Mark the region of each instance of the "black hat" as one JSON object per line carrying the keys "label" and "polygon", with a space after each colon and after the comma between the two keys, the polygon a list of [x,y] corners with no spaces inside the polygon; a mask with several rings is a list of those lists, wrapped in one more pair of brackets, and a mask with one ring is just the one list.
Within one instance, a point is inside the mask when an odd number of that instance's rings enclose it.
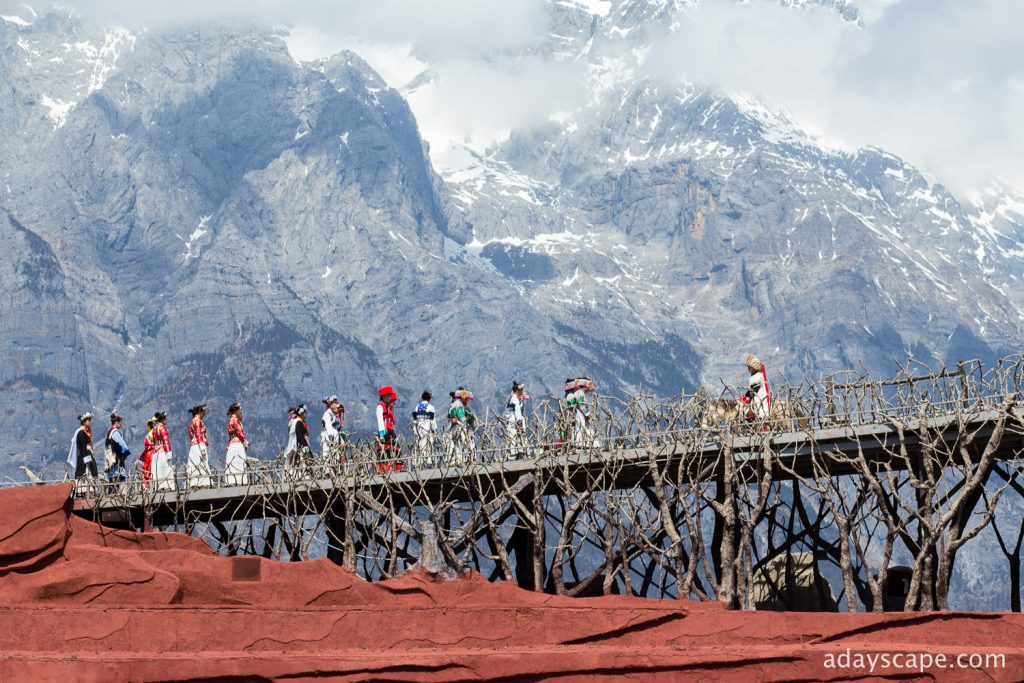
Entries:
{"label": "black hat", "polygon": [[166,412],[160,411],[158,411],[154,413],[154,417],[158,422],[161,421],[166,421],[167,416]]}
{"label": "black hat", "polygon": [[196,405],[189,409],[190,414],[194,416],[201,412],[205,411],[209,407],[205,404],[200,404]]}

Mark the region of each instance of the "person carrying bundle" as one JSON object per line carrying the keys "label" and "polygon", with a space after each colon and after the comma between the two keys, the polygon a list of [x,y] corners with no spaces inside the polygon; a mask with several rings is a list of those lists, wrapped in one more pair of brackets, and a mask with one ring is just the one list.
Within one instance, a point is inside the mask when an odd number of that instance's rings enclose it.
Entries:
{"label": "person carrying bundle", "polygon": [[748,372],[748,390],[739,398],[741,411],[749,421],[770,419],[772,397],[765,366],[756,356],[748,355],[745,361],[746,368]]}
{"label": "person carrying bundle", "polygon": [[567,379],[565,387],[565,407],[569,414],[572,421],[572,444],[578,447],[593,447],[597,444],[594,435],[590,408],[587,402],[587,394],[595,391],[595,382],[588,378],[578,378],[576,379]]}

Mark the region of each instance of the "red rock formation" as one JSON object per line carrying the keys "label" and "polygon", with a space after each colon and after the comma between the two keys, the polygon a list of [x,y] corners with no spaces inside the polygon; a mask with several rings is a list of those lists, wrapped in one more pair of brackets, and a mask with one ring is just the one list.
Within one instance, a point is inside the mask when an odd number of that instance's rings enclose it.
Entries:
{"label": "red rock formation", "polygon": [[[217,556],[203,542],[179,534],[114,532],[70,515],[67,486],[12,489],[0,493],[0,672],[2,681],[237,680],[516,680],[618,678],[653,680],[693,678],[712,680],[860,680],[879,677],[904,680],[1020,680],[1024,674],[1020,643],[1024,617],[1004,614],[795,614],[727,612],[711,604],[616,597],[571,599],[527,592],[506,584],[490,584],[477,575],[445,583],[417,571],[387,582],[367,583],[325,560],[297,563]],[[1005,654],[1005,667],[990,665],[983,671],[930,666],[923,672],[901,668],[837,668],[828,664],[849,651],[851,659],[890,652],[952,656],[961,653]]]}

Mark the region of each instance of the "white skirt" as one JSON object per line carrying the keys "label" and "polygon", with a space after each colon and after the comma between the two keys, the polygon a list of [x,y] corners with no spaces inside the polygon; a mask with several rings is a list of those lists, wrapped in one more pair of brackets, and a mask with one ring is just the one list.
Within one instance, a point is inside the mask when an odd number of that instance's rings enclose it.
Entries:
{"label": "white skirt", "polygon": [[152,477],[155,490],[176,490],[176,485],[175,474],[172,459],[172,452],[160,449],[154,452],[152,456]]}
{"label": "white skirt", "polygon": [[207,451],[201,446],[197,444],[193,444],[188,452],[187,467],[187,475],[189,487],[208,487],[212,486],[209,467]]}
{"label": "white skirt", "polygon": [[229,445],[227,452],[225,470],[225,484],[230,486],[247,485],[248,483],[245,446],[239,442],[234,442]]}

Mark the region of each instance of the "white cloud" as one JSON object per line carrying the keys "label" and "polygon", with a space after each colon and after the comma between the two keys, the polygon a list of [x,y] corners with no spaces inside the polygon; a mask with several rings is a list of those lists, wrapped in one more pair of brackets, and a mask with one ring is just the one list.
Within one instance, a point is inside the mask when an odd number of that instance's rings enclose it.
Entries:
{"label": "white cloud", "polygon": [[1018,122],[1024,118],[1024,41],[1020,40],[1020,27],[1024,25],[1024,3],[1008,0],[983,0],[968,3],[957,0],[878,0],[864,3],[864,29],[842,21],[824,7],[794,12],[767,1],[744,4],[706,2],[683,17],[680,32],[658,42],[644,64],[662,79],[678,76],[727,91],[753,93],[816,130],[855,146],[875,145],[897,153],[955,189],[966,192],[997,176],[1018,187],[1024,187],[1024,135]]}
{"label": "white cloud", "polygon": [[[658,38],[635,75],[675,80],[681,77],[728,92],[752,93],[814,131],[853,146],[876,145],[901,155],[959,191],[973,190],[995,176],[1018,188],[1024,187],[1024,128],[1024,44],[1019,35],[1024,22],[1024,2],[1013,0],[857,0],[864,28],[843,21],[829,9],[808,4],[801,10],[788,9],[771,0],[708,0],[680,15],[677,32]],[[512,128],[543,122],[553,114],[584,106],[588,75],[581,63],[555,61],[539,49],[549,34],[546,0],[381,0],[369,3],[355,0],[311,0],[300,4],[278,0],[179,0],[174,3],[145,3],[123,0],[80,0],[74,4],[86,15],[119,23],[143,22],[151,25],[242,17],[290,27],[289,47],[296,59],[312,59],[350,48],[361,55],[392,85],[399,88],[429,66],[433,81],[408,96],[434,155],[468,140],[477,148],[501,138]],[[621,58],[629,60],[632,54],[623,43]],[[602,57],[615,57],[612,46],[605,47]],[[602,20],[615,20],[617,9]]]}
{"label": "white cloud", "polygon": [[555,111],[574,109],[586,101],[585,65],[577,62],[553,62],[537,57],[525,57],[509,62],[490,63],[467,59],[446,61],[437,67],[437,77],[430,85],[410,94],[409,101],[417,115],[422,135],[431,143],[431,155],[435,162],[447,168],[446,160],[453,154],[458,155],[462,144],[479,151],[508,137],[510,130],[532,127],[546,122]]}

